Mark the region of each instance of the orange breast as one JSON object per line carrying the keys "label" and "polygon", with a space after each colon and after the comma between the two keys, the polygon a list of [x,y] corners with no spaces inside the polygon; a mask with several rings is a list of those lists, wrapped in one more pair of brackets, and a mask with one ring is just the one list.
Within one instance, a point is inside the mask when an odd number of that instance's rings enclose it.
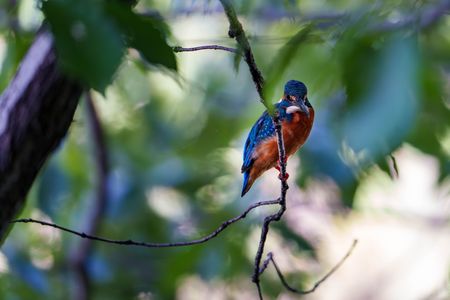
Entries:
{"label": "orange breast", "polygon": [[[310,133],[314,118],[314,110],[309,107],[310,114],[308,118],[304,114],[298,113],[294,113],[291,122],[283,121],[282,126],[282,130],[286,153],[286,157],[287,157],[293,154],[304,144]],[[263,173],[267,170],[276,166],[279,158],[278,149],[277,138],[273,137],[260,144],[255,150],[253,156],[255,159],[250,172],[250,181],[251,183]]]}
{"label": "orange breast", "polygon": [[314,110],[311,108],[309,108],[309,118],[304,114],[297,112],[293,114],[291,122],[283,121],[282,128],[285,147],[286,155],[289,156],[295,153],[305,142],[309,135],[312,128],[313,123],[314,119]]}
{"label": "orange breast", "polygon": [[253,156],[255,159],[250,173],[250,177],[256,178],[260,176],[263,172],[277,165],[278,157],[279,157],[278,152],[278,146],[276,137],[271,137],[273,138],[268,139],[262,143],[256,148]]}

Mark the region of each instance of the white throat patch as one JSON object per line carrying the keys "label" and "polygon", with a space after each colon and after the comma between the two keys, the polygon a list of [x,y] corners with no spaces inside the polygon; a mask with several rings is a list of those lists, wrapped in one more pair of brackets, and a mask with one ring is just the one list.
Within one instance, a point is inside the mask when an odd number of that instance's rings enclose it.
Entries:
{"label": "white throat patch", "polygon": [[286,112],[287,114],[291,114],[298,111],[301,111],[299,107],[297,106],[293,106],[295,105],[291,106],[290,106],[286,108]]}

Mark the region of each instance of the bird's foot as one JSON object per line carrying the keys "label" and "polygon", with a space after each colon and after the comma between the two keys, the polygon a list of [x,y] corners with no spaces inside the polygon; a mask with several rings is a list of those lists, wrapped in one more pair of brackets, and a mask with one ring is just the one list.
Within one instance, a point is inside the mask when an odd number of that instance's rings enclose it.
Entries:
{"label": "bird's foot", "polygon": [[[289,174],[286,172],[284,177],[282,176],[281,171],[281,164],[279,160],[278,159],[277,165],[275,167],[280,173],[279,172],[278,178],[281,180],[287,180],[289,178]],[[284,164],[286,164],[287,160],[287,158],[284,159]]]}
{"label": "bird's foot", "polygon": [[287,173],[286,172],[284,178],[280,172],[278,176],[278,177],[280,180],[284,180],[285,181],[289,178],[289,174]]}
{"label": "bird's foot", "polygon": [[[275,167],[277,170],[281,172],[281,164],[279,160],[278,159],[277,164]],[[287,156],[284,160],[284,164],[286,164],[287,160]]]}

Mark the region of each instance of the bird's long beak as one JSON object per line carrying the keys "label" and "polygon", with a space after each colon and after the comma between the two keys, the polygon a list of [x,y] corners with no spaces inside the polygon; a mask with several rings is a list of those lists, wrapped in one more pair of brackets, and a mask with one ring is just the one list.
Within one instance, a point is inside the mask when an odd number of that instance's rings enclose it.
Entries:
{"label": "bird's long beak", "polygon": [[307,99],[305,96],[305,99],[303,99],[297,102],[298,103],[297,105],[300,109],[300,111],[304,113],[309,117],[309,110],[305,103],[306,98]]}

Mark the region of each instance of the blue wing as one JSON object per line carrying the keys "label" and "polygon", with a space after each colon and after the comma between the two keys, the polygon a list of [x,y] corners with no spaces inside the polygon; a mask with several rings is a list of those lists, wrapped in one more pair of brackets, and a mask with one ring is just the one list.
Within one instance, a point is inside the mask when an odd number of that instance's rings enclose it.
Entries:
{"label": "blue wing", "polygon": [[[252,165],[253,161],[252,155],[257,145],[261,143],[262,141],[275,135],[275,128],[273,124],[272,118],[266,110],[253,126],[246,140],[243,158],[243,164],[241,168],[241,172],[243,173],[250,169]],[[278,114],[281,119],[290,118],[290,116],[286,115],[286,109],[290,104],[288,100],[283,100],[275,105],[275,108],[278,112]]]}
{"label": "blue wing", "polygon": [[243,164],[241,170],[242,174],[243,173],[250,169],[252,165],[253,161],[252,155],[257,145],[261,143],[264,140],[275,135],[275,129],[271,118],[267,111],[265,111],[253,126],[246,140],[243,158]]}

